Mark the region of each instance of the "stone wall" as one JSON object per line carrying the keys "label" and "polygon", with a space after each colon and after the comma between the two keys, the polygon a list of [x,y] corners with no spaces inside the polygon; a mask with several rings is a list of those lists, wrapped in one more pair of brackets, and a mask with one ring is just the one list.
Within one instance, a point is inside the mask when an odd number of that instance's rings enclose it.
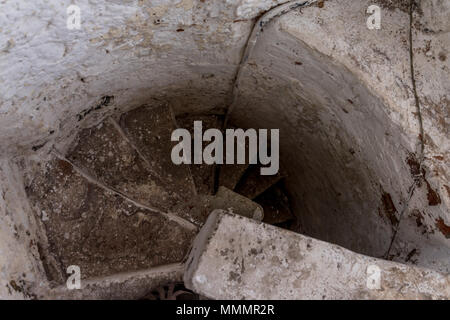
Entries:
{"label": "stone wall", "polygon": [[[20,162],[27,157],[42,159],[53,148],[63,151],[80,129],[99,122],[105,118],[147,103],[167,101],[177,113],[211,113],[223,115],[232,105],[231,119],[245,127],[280,128],[281,159],[288,171],[288,186],[299,223],[296,230],[368,255],[412,263],[448,273],[450,264],[450,209],[449,137],[450,9],[447,1],[424,0],[409,13],[410,1],[348,1],[342,0],[312,1],[310,6],[293,9],[289,5],[302,2],[237,0],[215,1],[191,0],[126,0],[35,1],[21,2],[7,0],[2,2],[0,14],[0,156],[2,160],[0,179],[3,201],[0,206],[0,297],[32,297],[28,287],[44,283],[36,240],[43,237],[26,200]],[[373,3],[380,5],[382,14],[381,30],[368,30],[366,8]],[[81,30],[70,30],[66,28],[67,6],[77,4],[81,10]],[[263,13],[275,7],[265,18],[258,20]]]}

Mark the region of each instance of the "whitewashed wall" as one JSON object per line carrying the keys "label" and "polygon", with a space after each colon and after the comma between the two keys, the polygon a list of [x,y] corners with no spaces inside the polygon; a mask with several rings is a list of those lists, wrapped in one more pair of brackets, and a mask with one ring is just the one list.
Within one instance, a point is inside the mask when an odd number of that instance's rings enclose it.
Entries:
{"label": "whitewashed wall", "polygon": [[[408,1],[361,1],[327,0],[322,7],[315,5],[278,17],[258,36],[253,54],[244,65],[233,118],[248,126],[275,126],[290,135],[285,139],[281,135],[285,166],[289,167],[291,188],[298,216],[304,221],[303,232],[373,255],[383,254],[393,231],[385,217],[376,218],[378,208],[383,209],[381,194],[390,193],[398,214],[404,211],[399,242],[394,244],[394,259],[406,262],[408,253],[415,249],[419,252],[409,261],[440,270],[448,270],[449,240],[444,231],[450,224],[449,121],[450,79],[450,12],[448,1],[425,0],[415,14],[412,32],[416,90],[422,109],[424,137],[419,136],[420,130],[410,69],[409,20]],[[246,43],[256,19],[261,13],[287,1],[229,0],[225,1],[181,0],[131,0],[23,1],[3,0],[0,7],[0,157],[4,159],[1,165],[0,187],[4,195],[0,209],[0,297],[29,297],[12,287],[26,288],[44,283],[36,244],[42,236],[27,206],[16,160],[23,156],[42,157],[54,144],[61,151],[79,129],[102,120],[105,116],[155,101],[168,101],[177,113],[192,112],[223,113],[233,100],[232,87]],[[424,166],[426,181],[409,201],[408,189],[413,182],[406,156],[420,150],[420,138],[425,142]],[[381,31],[369,31],[366,26],[366,8],[373,2],[381,6],[383,14]],[[68,30],[66,9],[73,3],[81,8],[81,30]],[[417,211],[421,213],[428,231],[424,233],[415,224]],[[366,233],[366,243],[345,233],[355,227],[359,234]],[[333,225],[339,225],[339,212],[345,213],[347,227],[332,229]],[[430,189],[439,196],[440,202],[430,206],[428,196]],[[357,153],[358,161],[352,160],[352,152]],[[322,220],[328,227],[319,229]],[[310,121],[310,128],[301,126]]]}

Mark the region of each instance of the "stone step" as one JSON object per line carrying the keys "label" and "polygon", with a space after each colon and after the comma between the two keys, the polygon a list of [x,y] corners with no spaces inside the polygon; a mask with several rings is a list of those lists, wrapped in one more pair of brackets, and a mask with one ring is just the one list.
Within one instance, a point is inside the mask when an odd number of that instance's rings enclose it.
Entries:
{"label": "stone step", "polygon": [[58,283],[65,282],[67,266],[76,265],[80,267],[82,279],[105,276],[122,272],[128,272],[181,261],[185,257],[197,230],[189,229],[161,214],[136,205],[118,194],[105,189],[87,179],[68,162],[60,159],[54,159],[36,169],[35,178],[27,190],[27,195],[45,230],[47,241],[40,244],[43,263],[49,280]]}
{"label": "stone step", "polygon": [[219,185],[219,186],[223,186],[231,190],[235,190],[234,189],[249,166],[249,164],[224,164],[220,166]]}
{"label": "stone step", "polygon": [[[198,194],[213,194],[215,185],[215,165],[199,164],[194,164],[193,157],[193,152],[192,156],[190,168],[192,175]],[[193,139],[194,135],[193,130],[194,121],[202,121],[203,132],[212,128],[221,129],[221,122],[218,115],[197,115],[187,114],[185,115],[181,115],[176,117],[178,127],[187,129],[191,133],[192,139],[192,147],[193,145]],[[202,149],[210,142],[204,142],[202,148]]]}
{"label": "stone step", "polygon": [[221,210],[216,210],[210,216],[195,240],[186,264],[184,279],[187,288],[212,299],[391,299],[450,299],[450,276],[433,271],[405,265],[358,254],[338,246],[311,238]]}
{"label": "stone step", "polygon": [[215,196],[211,200],[211,205],[212,209],[221,209],[225,210],[229,212],[233,212],[242,216],[260,221],[263,219],[264,215],[262,207],[257,203],[222,186],[220,186]]}
{"label": "stone step", "polygon": [[[240,182],[243,184],[240,188],[245,188],[241,191],[248,193],[250,199],[262,192],[261,189],[264,189],[271,185],[271,178],[278,181],[283,175],[268,176],[266,179],[261,178],[257,181],[252,180],[258,175],[254,166],[258,167],[260,165],[250,164],[253,162],[258,162],[258,154],[249,155],[249,143],[248,139],[245,139],[245,164],[237,164],[237,139],[235,139],[234,152],[234,164],[226,163],[220,166],[219,185],[226,187],[234,191]],[[247,178],[245,176],[248,170],[255,170],[255,172],[247,173],[251,176],[247,186],[243,180]],[[227,150],[225,144],[224,156],[226,160],[227,153],[231,153],[232,151]],[[233,129],[235,130],[240,129],[230,125],[227,129]],[[270,151],[270,140],[268,148]],[[261,186],[256,184],[261,183]]]}
{"label": "stone step", "polygon": [[[234,164],[225,164],[226,156],[227,152],[230,152],[226,148],[226,142],[224,142],[224,164],[220,166],[219,182],[219,186],[223,186],[231,190],[234,190],[236,186],[250,165],[248,140],[246,138],[245,149],[245,164],[237,164],[237,146],[234,146]],[[226,129],[237,129],[236,127],[230,126]]]}
{"label": "stone step", "polygon": [[59,300],[87,300],[134,300],[141,299],[149,293],[153,289],[166,284],[176,282],[182,281],[184,266],[183,264],[170,264],[143,270],[116,274],[109,276],[82,280],[80,284],[82,288],[69,290],[65,284],[51,289],[42,290],[38,295],[38,299]]}
{"label": "stone step", "polygon": [[220,187],[215,196],[209,195],[199,195],[189,201],[187,205],[183,203],[177,210],[186,214],[196,221],[201,221],[200,226],[204,223],[210,214],[212,212],[216,209],[221,209],[232,212],[238,213],[243,216],[260,221],[264,218],[264,213],[262,207],[255,202],[224,187]]}
{"label": "stone step", "polygon": [[132,199],[147,206],[164,212],[175,204],[180,198],[174,193],[173,189],[168,189],[164,179],[161,176],[161,172],[156,172],[139,154],[139,153],[122,133],[116,123],[112,119],[108,119],[96,127],[85,129],[81,132],[70,148],[66,156],[69,161],[93,178],[108,187],[122,193]]}
{"label": "stone step", "polygon": [[186,201],[196,195],[195,185],[188,166],[184,165],[176,165],[172,162],[171,155],[172,148],[178,143],[171,141],[172,132],[177,128],[175,118],[170,107],[166,105],[158,106],[143,106],[123,114],[120,121],[120,125],[128,138],[149,164],[152,172],[157,174],[162,182],[170,198],[177,202],[182,201]]}
{"label": "stone step", "polygon": [[273,186],[257,197],[253,200],[262,206],[264,213],[264,217],[263,222],[274,225],[279,225],[294,220],[295,218],[290,208],[289,200],[279,184]]}
{"label": "stone step", "polygon": [[281,180],[284,176],[280,171],[274,175],[261,175],[260,171],[261,165],[251,165],[246,171],[236,186],[234,190],[238,193],[250,199],[254,199],[275,184]]}

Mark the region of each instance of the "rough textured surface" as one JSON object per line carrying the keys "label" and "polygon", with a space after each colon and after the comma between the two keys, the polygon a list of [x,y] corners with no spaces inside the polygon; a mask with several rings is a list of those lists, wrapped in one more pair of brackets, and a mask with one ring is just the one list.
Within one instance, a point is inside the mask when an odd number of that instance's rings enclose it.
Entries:
{"label": "rough textured surface", "polygon": [[450,223],[448,220],[448,211],[445,211],[444,206],[437,201],[439,196],[432,188],[427,180],[423,179],[418,184],[406,209],[402,220],[400,224],[397,236],[393,244],[388,258],[397,261],[422,266],[450,274]]}
{"label": "rough textured surface", "polygon": [[226,188],[221,186],[215,196],[212,198],[211,203],[213,209],[222,209],[239,214],[246,217],[261,221],[263,218],[263,211],[261,206],[247,198],[236,193]]}
{"label": "rough textured surface", "polygon": [[[173,201],[185,201],[196,194],[195,186],[188,166],[174,164],[171,159],[171,151],[176,142],[171,142],[171,134],[176,128],[175,118],[170,107],[166,105],[160,106],[146,106],[135,109],[121,116],[121,124],[125,133],[151,166],[152,171],[158,175],[165,188],[169,191],[167,199]],[[166,205],[166,209],[171,208]]]}
{"label": "rough textured surface", "polygon": [[[214,194],[215,175],[216,167],[211,165],[203,164],[194,164],[193,157],[193,153],[192,156],[190,168],[195,183],[196,189],[199,194]],[[221,121],[217,115],[194,115],[189,114],[185,115],[181,115],[176,117],[177,124],[179,128],[183,128],[189,130],[192,138],[194,138],[193,129],[194,121],[202,121],[203,132],[209,129],[213,128],[217,129],[221,129]],[[203,142],[202,147],[204,148],[209,142]],[[192,145],[193,147],[193,140]]]}
{"label": "rough textured surface", "polygon": [[227,188],[232,190],[235,188],[242,176],[249,167],[249,165],[245,164],[225,164],[220,167],[219,186],[223,186]]}
{"label": "rough textured surface", "polygon": [[142,159],[137,151],[132,146],[126,138],[121,135],[111,121],[106,121],[93,128],[82,130],[66,157],[79,168],[91,176],[105,185],[121,192],[134,200],[153,208],[161,210],[171,206],[176,199],[176,194],[170,193],[169,188],[160,177],[157,170],[160,169],[149,165]]}
{"label": "rough textured surface", "polygon": [[[231,190],[234,190],[240,180],[249,167],[250,167],[249,162],[249,151],[248,138],[245,141],[245,154],[246,164],[237,164],[237,150],[235,147],[234,154],[234,164],[225,163],[220,166],[219,186],[223,186]],[[226,157],[227,150],[225,145],[224,152],[224,157]],[[237,128],[227,125],[227,128],[235,129]]]}
{"label": "rough textured surface", "polygon": [[216,209],[220,209],[241,214],[241,215],[261,221],[264,215],[262,207],[257,203],[249,199],[222,186],[221,185],[215,195],[200,195],[192,199],[186,204],[181,204],[177,211],[183,212],[198,221],[200,226],[206,221],[212,211]]}
{"label": "rough textured surface", "polygon": [[450,222],[450,168],[449,164],[450,154],[450,135],[449,131],[450,117],[450,84],[448,80],[450,73],[450,5],[449,1],[429,0],[420,2],[420,7],[413,12],[412,34],[413,44],[412,48],[414,75],[417,92],[417,99],[420,106],[423,125],[423,133],[420,137],[424,144],[424,154],[423,169],[420,173],[420,179],[417,187],[405,213],[405,218],[400,227],[399,236],[394,244],[393,259],[400,261],[421,265],[450,273],[450,238],[449,234]]}
{"label": "rough textured surface", "polygon": [[[382,194],[389,193],[397,209],[407,200],[409,188],[413,183],[406,161],[410,146],[401,130],[389,118],[383,100],[376,96],[364,85],[356,74],[357,67],[349,68],[336,61],[339,50],[334,51],[319,39],[327,37],[343,45],[350,36],[344,33],[349,29],[343,20],[352,22],[356,31],[367,33],[366,26],[356,22],[364,17],[363,4],[354,4],[332,1],[323,8],[309,7],[284,15],[264,28],[242,72],[234,110],[231,118],[233,122],[243,127],[270,128],[280,128],[280,158],[288,176],[286,184],[293,198],[293,207],[303,231],[308,235],[341,245],[352,250],[381,258],[387,251],[396,225],[387,218],[383,208]],[[348,19],[339,20],[343,28],[334,28],[334,12],[339,12]],[[348,50],[342,49],[342,56],[349,57]],[[353,56],[363,59],[362,50]],[[318,24],[317,20],[330,22]],[[395,214],[399,216],[399,208]],[[405,16],[404,23],[408,22]]]}
{"label": "rough textured surface", "polygon": [[40,235],[39,227],[32,211],[27,202],[22,200],[26,197],[24,187],[24,183],[21,173],[21,168],[12,162],[4,160],[0,160],[0,299],[31,299],[35,297],[35,291],[37,285],[45,283],[46,278],[38,247]]}
{"label": "rough textured surface", "polygon": [[64,286],[57,287],[47,291],[42,291],[36,296],[40,299],[89,299],[134,300],[139,299],[149,293],[152,289],[174,281],[181,281],[183,276],[184,265],[180,264],[173,264],[153,268],[148,270],[124,273],[115,275],[110,277],[96,278],[90,279],[86,281],[81,281],[81,290],[69,290]]}
{"label": "rough textured surface", "polygon": [[295,218],[290,208],[289,200],[284,191],[279,184],[272,187],[254,199],[254,201],[261,205],[263,209],[264,213],[264,217],[263,222],[270,224],[278,225],[289,222],[293,222]]}
{"label": "rough textured surface", "polygon": [[[365,9],[372,3],[368,1],[351,2],[336,0],[325,2],[324,6],[312,6],[287,13],[265,25],[257,40],[251,39],[252,48],[240,74],[230,121],[242,127],[280,128],[280,149],[282,163],[287,172],[286,186],[293,201],[293,208],[298,220],[297,230],[317,238],[338,244],[355,251],[377,257],[385,257],[390,251],[392,240],[409,203],[416,179],[411,172],[411,153],[421,154],[420,122],[416,107],[415,92],[411,75],[409,30],[410,22],[409,7],[385,1],[382,7],[382,28],[378,30],[367,30]],[[447,123],[445,95],[449,90],[445,88],[447,81],[442,80],[448,72],[443,61],[439,61],[438,56],[449,43],[442,37],[429,34],[437,42],[434,63],[422,64],[428,70],[423,79],[430,87],[427,94],[438,100],[433,119],[428,120],[424,110],[424,128],[427,122],[434,128],[424,132],[434,138],[436,149],[429,155],[426,146],[424,168],[430,188],[443,200],[433,207],[426,200],[420,203],[422,211],[436,211],[433,216],[448,225],[448,194],[444,194],[445,182],[449,180],[444,170],[449,137],[441,123]],[[443,263],[432,263],[443,272],[448,268],[447,256],[441,255],[433,257]],[[449,247],[448,241],[437,241],[435,245]],[[430,259],[425,256],[417,262],[424,266],[432,266],[421,261]],[[414,242],[420,242],[421,236],[416,233]],[[430,158],[441,166],[431,164]],[[428,77],[437,79],[427,83]],[[440,176],[440,183],[432,176]],[[438,17],[446,15],[445,10]]]}
{"label": "rough textured surface", "polygon": [[65,280],[67,267],[71,265],[80,265],[82,279],[147,268],[181,261],[186,253],[194,234],[156,213],[138,207],[113,193],[106,191],[87,181],[73,169],[70,163],[57,159],[44,165],[36,175],[28,190],[28,194],[45,228],[49,246],[41,248],[43,260],[49,280],[61,283]]}
{"label": "rough textured surface", "polygon": [[249,167],[244,176],[242,177],[240,182],[236,185],[235,192],[236,192],[248,198],[253,199],[258,196],[283,178],[283,174],[279,171],[277,174],[268,176],[262,176],[260,173],[260,166],[254,165]]}
{"label": "rough textured surface", "polygon": [[[172,107],[175,114],[223,114],[229,105],[236,107],[232,115],[242,127],[279,128],[281,137],[281,162],[289,175],[286,184],[296,217],[296,230],[359,252],[448,272],[450,210],[448,102],[450,8],[447,0],[422,0],[409,18],[409,0],[364,0],[360,1],[330,0],[281,15],[279,8],[267,14],[276,18],[264,24],[264,33],[256,27],[248,52],[244,49],[257,16],[286,0],[230,0],[224,1],[178,0],[76,1],[81,8],[82,30],[66,30],[66,10],[72,1],[41,0],[22,2],[3,0],[0,13],[0,155],[1,161],[0,186],[4,202],[0,203],[0,297],[31,298],[34,287],[44,286],[46,282],[37,243],[46,244],[45,228],[28,205],[21,175],[33,176],[29,166],[16,166],[23,161],[47,162],[49,151],[54,148],[64,155],[82,129],[97,125],[110,115],[117,120],[120,115],[144,104]],[[382,7],[382,29],[368,31],[366,9],[373,3]],[[200,225],[210,212],[206,210],[197,218],[184,216]],[[198,198],[193,197],[181,205],[183,210]],[[130,178],[130,167],[117,175]],[[243,67],[233,86],[240,61]],[[414,70],[411,77],[411,50]],[[412,44],[409,38],[410,24],[412,28]]]}
{"label": "rough textured surface", "polygon": [[[343,248],[235,215],[218,210],[212,214],[194,242],[194,246],[187,261],[184,279],[187,287],[210,298],[219,299],[374,299],[450,299],[450,277],[431,270],[417,268],[356,254]],[[381,279],[379,289],[370,289],[367,285],[372,265],[379,267]]]}
{"label": "rough textured surface", "polygon": [[196,192],[195,185],[188,166],[180,165],[175,165],[171,160],[171,149],[176,143],[171,141],[171,137],[172,131],[176,129],[176,125],[174,116],[170,107],[165,105],[151,107],[151,106],[140,107],[122,115],[120,121],[125,133],[130,139],[139,151],[142,156],[153,170],[158,176],[167,193],[165,197],[164,211],[177,211],[176,213],[194,223],[200,223],[196,218],[188,215],[186,217],[186,211],[175,209],[180,207],[180,204],[186,204],[196,196]]}
{"label": "rough textured surface", "polygon": [[[33,153],[32,147],[44,144],[48,147],[57,140],[60,149],[83,125],[89,126],[117,109],[130,110],[154,99],[168,101],[181,113],[194,110],[224,110],[242,49],[246,42],[252,22],[236,10],[244,1],[237,0],[213,2],[197,0],[120,1],[81,1],[77,3],[81,10],[81,30],[67,30],[66,25],[67,16],[66,10],[72,1],[42,0],[18,3],[12,0],[2,1],[0,17],[0,83],[1,141],[1,154]],[[115,97],[108,105],[102,103],[104,96]],[[256,14],[264,9],[255,4],[252,12]]]}

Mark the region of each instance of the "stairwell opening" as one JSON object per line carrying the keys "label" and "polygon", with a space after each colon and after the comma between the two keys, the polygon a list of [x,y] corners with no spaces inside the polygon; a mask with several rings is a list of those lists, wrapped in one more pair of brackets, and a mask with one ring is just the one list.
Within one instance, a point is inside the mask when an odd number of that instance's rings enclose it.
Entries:
{"label": "stairwell opening", "polygon": [[[228,125],[241,128],[280,129],[280,160],[285,176],[279,186],[288,199],[289,207],[297,219],[279,226],[374,257],[393,258],[392,244],[397,234],[401,217],[407,207],[420,175],[420,164],[414,155],[415,147],[406,139],[404,130],[387,114],[386,102],[374,92],[353,72],[276,25],[265,26],[263,35],[255,43],[250,52],[244,52],[248,32],[253,25],[252,21],[237,22],[245,31],[223,54],[219,45],[203,50],[195,33],[184,30],[175,32],[180,42],[164,48],[164,41],[151,49],[157,58],[140,47],[110,49],[111,44],[128,36],[128,29],[116,40],[111,36],[107,45],[94,49],[92,55],[78,53],[69,63],[85,63],[87,73],[90,67],[94,72],[86,76],[69,68],[60,70],[55,66],[46,66],[54,78],[60,78],[60,84],[38,83],[35,74],[30,75],[30,81],[37,83],[23,110],[39,120],[26,127],[27,121],[20,118],[16,125],[24,129],[19,132],[12,126],[5,125],[2,150],[18,163],[18,171],[6,174],[19,195],[11,203],[30,202],[29,188],[36,176],[29,161],[44,165],[59,155],[59,170],[64,173],[71,172],[78,159],[68,156],[75,141],[85,142],[108,121],[113,121],[112,127],[121,126],[124,114],[138,110],[143,105],[150,106],[145,114],[160,115],[152,110],[170,107],[179,126],[189,125],[194,120],[217,119],[211,126],[221,126],[226,118]],[[45,254],[39,242],[47,237],[43,223],[48,218],[32,205],[22,211],[21,219],[38,220],[34,227],[22,227],[19,233],[31,231],[32,245],[21,254],[41,271]],[[445,262],[446,249],[436,249],[419,262],[429,267],[444,256],[443,270],[448,267]],[[124,200],[135,200],[116,187],[109,190],[109,196],[117,198],[117,205],[122,208]],[[87,187],[83,194],[72,193],[73,200],[103,201],[103,198],[90,198],[91,189]],[[432,197],[418,200],[425,206],[441,200],[431,192]],[[178,241],[190,242],[189,234],[183,232],[183,238],[169,237],[174,247]],[[154,156],[170,158],[170,149],[161,148]],[[397,249],[396,255],[407,257],[411,252],[409,247]],[[120,169],[108,179],[120,186]],[[12,96],[8,103],[15,107],[23,97]],[[135,141],[128,146],[139,154],[142,150]],[[191,192],[191,181],[181,174],[185,186]],[[115,273],[102,270],[92,275],[103,276]],[[87,158],[96,145],[91,145],[83,153]],[[177,250],[173,253],[179,261],[185,252]],[[140,288],[132,297],[141,295],[149,288]],[[422,236],[418,230],[411,239],[420,240]],[[145,215],[137,215],[139,223],[145,223]],[[430,247],[439,248],[444,243],[437,241]],[[147,208],[136,206],[132,214]],[[264,202],[264,196],[259,195],[255,202]],[[430,193],[430,186],[423,182],[426,192]],[[164,233],[170,233],[166,226],[160,225]],[[114,243],[104,250],[114,251]],[[27,279],[23,283],[32,283],[37,279]],[[119,132],[125,140],[128,132]],[[66,279],[60,278],[55,282],[62,283]],[[171,266],[176,274],[178,266]],[[14,114],[9,120],[20,117]],[[45,212],[50,215],[59,213]]]}

